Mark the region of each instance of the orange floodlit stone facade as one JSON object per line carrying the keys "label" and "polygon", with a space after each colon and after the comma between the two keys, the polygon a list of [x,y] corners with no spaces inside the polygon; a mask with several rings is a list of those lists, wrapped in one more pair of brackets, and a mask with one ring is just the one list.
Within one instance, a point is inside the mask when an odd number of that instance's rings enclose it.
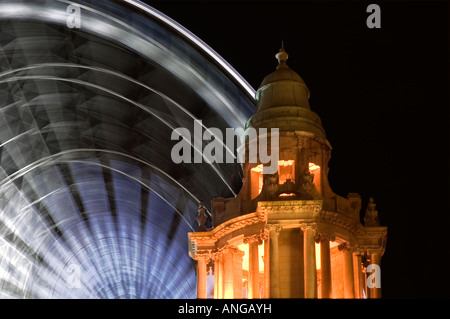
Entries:
{"label": "orange floodlit stone facade", "polygon": [[[380,283],[367,285],[367,277],[373,273],[366,273],[367,265],[374,264],[379,266],[385,249],[388,228],[380,226],[374,202],[370,200],[365,215],[363,226],[360,221],[361,196],[353,192],[343,198],[332,191],[327,178],[331,147],[327,140],[319,117],[309,107],[309,90],[301,77],[287,66],[286,61],[288,56],[283,47],[276,55],[278,62],[276,70],[265,78],[256,93],[257,111],[246,123],[246,128],[279,128],[279,153],[278,172],[274,174],[262,174],[262,164],[243,163],[244,183],[239,194],[233,198],[213,198],[211,205],[212,228],[208,229],[204,226],[206,219],[203,204],[199,207],[199,230],[189,233],[189,255],[197,261],[198,298],[254,298],[381,298]],[[213,291],[207,292],[207,280],[212,277],[214,282]]]}

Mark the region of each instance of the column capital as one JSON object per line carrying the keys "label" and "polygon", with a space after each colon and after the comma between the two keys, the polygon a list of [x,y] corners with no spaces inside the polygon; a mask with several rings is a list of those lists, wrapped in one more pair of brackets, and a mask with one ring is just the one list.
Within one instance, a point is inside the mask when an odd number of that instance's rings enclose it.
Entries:
{"label": "column capital", "polygon": [[352,246],[349,242],[345,242],[339,245],[338,246],[338,250],[341,251],[348,251],[352,250]]}
{"label": "column capital", "polygon": [[280,232],[282,228],[283,227],[279,224],[268,224],[264,226],[266,227],[265,228],[270,232],[271,231],[275,231],[278,236]]}
{"label": "column capital", "polygon": [[380,256],[381,258],[383,255],[385,250],[383,249],[385,248],[377,248],[373,249],[368,249],[364,250],[369,254],[371,255],[375,254]]}
{"label": "column capital", "polygon": [[365,256],[363,255],[367,254],[367,249],[362,246],[358,243],[354,243],[356,244],[351,244],[352,251],[355,256]]}
{"label": "column capital", "polygon": [[267,229],[263,229],[265,230],[261,231],[261,239],[264,241],[269,239],[269,231]]}
{"label": "column capital", "polygon": [[354,246],[353,247],[353,254],[356,256],[364,256],[365,250],[356,245]]}
{"label": "column capital", "polygon": [[223,254],[222,251],[217,250],[215,251],[211,254],[211,259],[215,261],[220,259],[221,258]]}
{"label": "column capital", "polygon": [[327,233],[317,233],[315,236],[315,242],[318,243],[325,241],[333,241],[335,240],[335,236]]}
{"label": "column capital", "polygon": [[244,244],[254,243],[255,242],[259,245],[261,245],[268,235],[266,235],[264,231],[260,231],[262,232],[245,237],[244,238]]}
{"label": "column capital", "polygon": [[196,261],[201,260],[205,260],[203,261],[208,262],[211,258],[212,260],[212,255],[210,250],[209,252],[205,253],[200,253],[195,255],[193,259],[198,260]]}
{"label": "column capital", "polygon": [[300,226],[300,227],[302,231],[309,230],[309,229],[316,230],[317,228],[317,224],[313,223],[302,223]]}

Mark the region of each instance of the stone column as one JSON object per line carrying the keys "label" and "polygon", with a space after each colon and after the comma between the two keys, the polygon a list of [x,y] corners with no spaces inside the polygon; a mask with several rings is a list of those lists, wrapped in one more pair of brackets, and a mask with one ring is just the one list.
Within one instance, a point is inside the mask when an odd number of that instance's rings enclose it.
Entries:
{"label": "stone column", "polygon": [[234,247],[224,248],[223,253],[223,298],[228,299],[238,298],[242,298],[242,263],[244,252],[241,251]]}
{"label": "stone column", "polygon": [[266,232],[266,236],[264,240],[264,260],[263,258],[264,266],[264,298],[266,299],[270,298],[270,245],[269,234],[270,233]]}
{"label": "stone column", "polygon": [[227,248],[222,251],[223,255],[223,298],[226,299],[231,299],[234,297],[233,290],[234,292],[233,281],[233,253],[231,249]]}
{"label": "stone column", "polygon": [[362,299],[363,299],[364,279],[364,275],[362,272],[362,262],[361,253],[359,252],[354,252],[353,255],[353,264],[354,276],[355,294],[355,298]]}
{"label": "stone column", "polygon": [[259,257],[258,244],[259,244],[257,239],[248,239],[249,251],[249,267],[248,290],[248,299],[260,299],[259,290]]}
{"label": "stone column", "polygon": [[[367,276],[374,275],[371,277],[375,277],[376,284],[371,288],[369,288],[370,292],[369,296],[371,297],[369,298],[381,298],[381,276],[380,271],[381,255],[377,252],[375,252],[371,254],[371,259],[372,271],[371,273],[367,273]],[[374,273],[377,272],[379,273]]]}
{"label": "stone column", "polygon": [[316,289],[317,291],[317,278],[315,258],[315,239],[314,241],[315,234],[315,230],[312,225],[302,225],[303,235],[303,239],[304,247],[303,245],[304,265],[304,282],[305,286],[304,295],[305,298],[316,298],[317,296]]}
{"label": "stone column", "polygon": [[332,291],[331,270],[330,244],[330,236],[327,234],[319,234],[316,238],[316,242],[320,242],[320,252],[321,274],[321,298],[331,298]]}
{"label": "stone column", "polygon": [[351,248],[349,243],[344,243],[340,245],[337,248],[343,252],[344,266],[344,298],[355,298],[354,287],[353,261]]}
{"label": "stone column", "polygon": [[213,255],[214,265],[214,299],[220,299],[221,297],[221,292],[222,278],[221,273],[222,269],[221,264],[222,259],[221,257],[222,253],[216,253]]}
{"label": "stone column", "polygon": [[224,288],[224,268],[223,257],[221,253],[218,263],[219,269],[217,276],[218,278],[218,291],[217,289],[219,299],[223,299],[224,297],[224,292],[223,294]]}
{"label": "stone column", "polygon": [[278,237],[281,230],[281,225],[269,225],[269,245],[270,249],[269,254],[270,256],[269,261],[270,267],[269,265],[270,271],[270,298],[280,298],[279,275],[279,254]]}
{"label": "stone column", "polygon": [[239,299],[243,298],[243,283],[242,268],[244,252],[236,248],[234,249],[233,250],[233,298],[235,299]]}
{"label": "stone column", "polygon": [[207,297],[207,266],[206,268],[207,262],[207,258],[203,256],[198,256],[197,263],[197,298],[200,299],[206,299]]}

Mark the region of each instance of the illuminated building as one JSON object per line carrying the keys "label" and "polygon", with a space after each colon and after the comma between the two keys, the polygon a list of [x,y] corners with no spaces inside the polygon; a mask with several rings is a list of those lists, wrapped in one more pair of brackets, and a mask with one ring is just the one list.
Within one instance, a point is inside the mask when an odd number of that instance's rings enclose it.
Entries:
{"label": "illuminated building", "polygon": [[[364,218],[364,226],[360,223],[361,196],[352,192],[345,198],[334,193],[330,187],[327,176],[331,149],[318,115],[311,111],[309,104],[309,90],[301,77],[286,65],[288,56],[283,47],[276,55],[278,66],[274,72],[265,77],[256,94],[257,110],[247,121],[246,128],[279,128],[279,153],[278,174],[262,174],[263,165],[244,163],[244,183],[239,195],[229,198],[213,198],[212,203],[212,229],[205,229],[200,218],[198,231],[189,233],[189,255],[197,261],[197,298],[219,298],[377,298],[381,296],[380,282],[373,284],[372,277],[375,271],[366,272],[370,264],[379,266],[385,249],[387,228],[380,226],[374,202],[370,199]],[[204,207],[200,205],[199,216],[203,215]]]}

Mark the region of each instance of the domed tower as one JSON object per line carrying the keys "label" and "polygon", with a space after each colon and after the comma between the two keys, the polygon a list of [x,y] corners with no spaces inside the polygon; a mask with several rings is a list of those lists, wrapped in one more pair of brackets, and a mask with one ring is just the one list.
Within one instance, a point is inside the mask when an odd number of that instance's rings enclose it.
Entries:
{"label": "domed tower", "polygon": [[[309,90],[301,77],[286,64],[288,55],[282,46],[276,57],[278,61],[278,66],[274,72],[265,77],[256,93],[257,109],[254,115],[250,117],[246,124],[246,137],[249,130],[265,128],[270,129],[275,128],[279,130],[279,163],[278,172],[270,176],[261,176],[263,164],[244,163],[245,184],[241,193],[246,199],[258,197],[258,200],[278,199],[321,199],[335,196],[330,189],[327,177],[331,146],[327,140],[319,116],[310,109],[309,100]],[[264,187],[265,182],[270,183],[275,180],[278,186]]]}
{"label": "domed tower", "polygon": [[[205,230],[200,223],[198,231],[189,233],[190,256],[198,261],[198,298],[206,298],[209,294],[206,287],[207,275],[214,279],[214,288],[210,295],[219,298],[376,298],[381,297],[380,264],[386,242],[387,228],[380,226],[378,215],[372,198],[369,203],[364,220],[365,226],[360,223],[361,197],[353,192],[345,198],[333,193],[327,178],[331,147],[327,140],[319,116],[311,110],[309,103],[309,90],[302,78],[286,64],[288,56],[283,46],[276,55],[278,63],[275,71],[264,78],[256,93],[257,110],[246,122],[242,148],[245,154],[243,187],[238,195],[232,198],[214,198],[211,203],[213,228]],[[268,171],[274,164],[275,170]],[[267,161],[269,152],[271,162]]]}

